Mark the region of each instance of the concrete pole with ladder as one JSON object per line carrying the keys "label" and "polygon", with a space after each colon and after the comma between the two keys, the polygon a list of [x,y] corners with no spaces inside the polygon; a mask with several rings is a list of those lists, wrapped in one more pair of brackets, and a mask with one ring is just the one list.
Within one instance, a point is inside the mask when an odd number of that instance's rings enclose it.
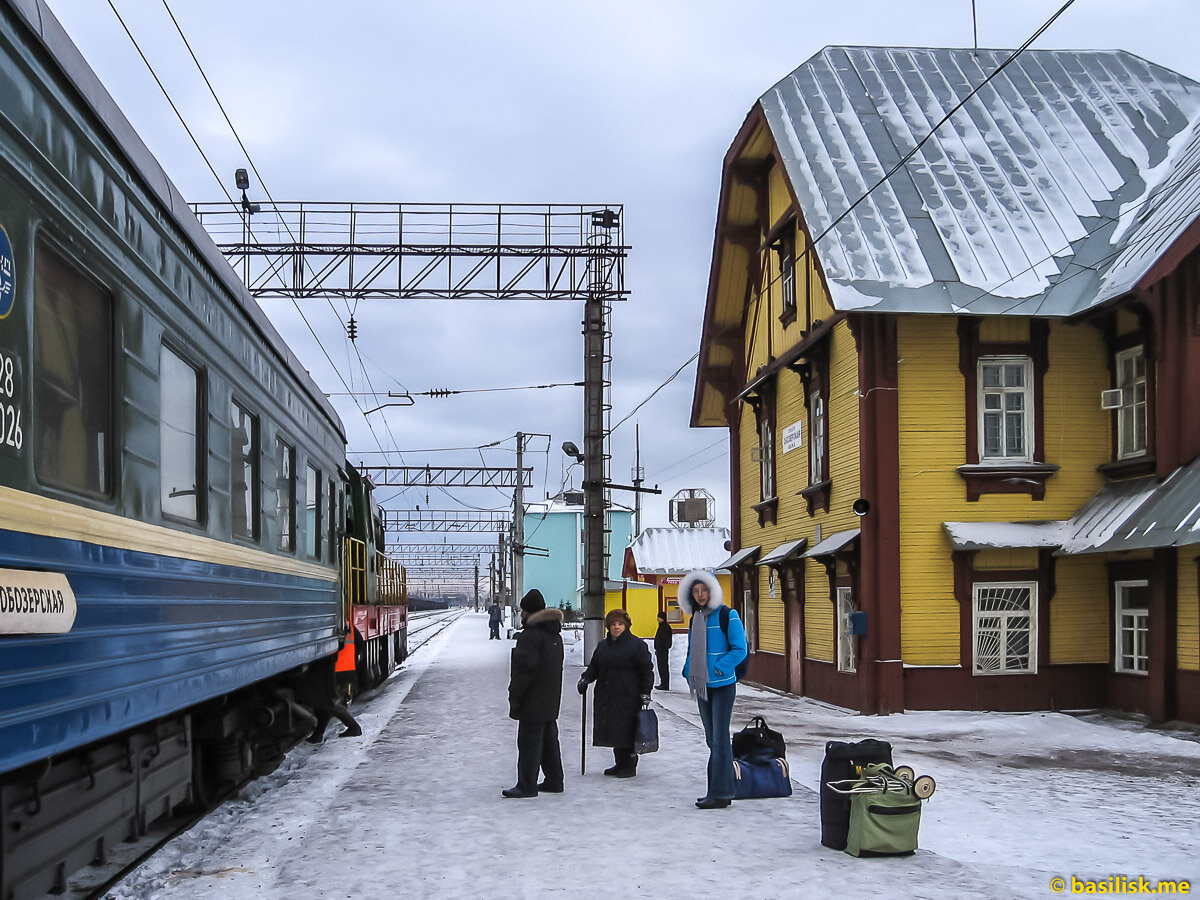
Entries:
{"label": "concrete pole with ladder", "polygon": [[[512,544],[512,584],[514,607],[514,616],[518,614],[518,605],[524,593],[523,579],[524,571],[525,536],[524,537],[523,477],[519,477],[514,488],[513,533]],[[516,466],[519,473],[523,473],[523,454],[525,434],[519,431],[516,435]],[[518,623],[514,619],[514,626]]]}

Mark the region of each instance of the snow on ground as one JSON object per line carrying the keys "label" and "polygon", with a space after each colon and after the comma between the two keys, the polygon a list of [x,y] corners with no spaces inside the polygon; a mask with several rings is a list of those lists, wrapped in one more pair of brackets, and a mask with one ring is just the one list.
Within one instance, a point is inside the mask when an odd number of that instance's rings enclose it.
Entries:
{"label": "snow on ground", "polygon": [[[692,897],[1050,897],[1052,877],[1100,880],[1115,876],[1190,880],[1200,891],[1200,745],[1193,731],[1166,732],[1101,715],[922,712],[870,718],[812,701],[739,685],[734,730],[759,713],[786,736],[795,792],[791,798],[735,802],[728,810],[697,811],[707,755],[695,705],[677,674],[668,693],[655,692],[662,750],[642,758],[636,779],[618,780],[601,776],[612,755],[606,748],[587,748],[587,775],[580,775],[581,700],[573,689],[581,668],[582,645],[568,632],[561,730],[567,781],[565,794],[506,800],[499,791],[515,783],[515,725],[505,714],[510,641],[487,641],[486,615],[469,613],[411,657],[382,690],[353,708],[365,735],[300,745],[276,773],[257,782],[160,853],[110,893],[115,900],[201,898],[288,900],[313,897]],[[923,809],[919,852],[910,858],[858,859],[821,846],[817,784],[826,740],[890,740],[895,761],[935,777],[939,788]],[[680,671],[686,638],[673,649]]]}

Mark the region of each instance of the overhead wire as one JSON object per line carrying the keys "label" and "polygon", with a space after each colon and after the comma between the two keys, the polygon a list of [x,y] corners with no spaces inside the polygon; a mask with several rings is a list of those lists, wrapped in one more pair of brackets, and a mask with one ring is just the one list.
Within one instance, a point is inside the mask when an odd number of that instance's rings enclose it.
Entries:
{"label": "overhead wire", "polygon": [[[226,110],[204,68],[193,49],[167,0],[162,0],[165,9],[190,56],[218,107],[245,158],[258,179],[260,185],[292,241],[295,242],[296,238],[286,220],[282,215],[267,185]],[[342,383],[350,390],[350,386],[342,375],[340,370],[324,346],[316,331],[296,299],[294,297],[290,300],[319,348]],[[352,398],[363,417],[376,443],[382,450],[382,442],[375,432],[373,423],[367,419],[363,410],[356,400]],[[371,387],[371,381],[363,363],[355,342],[350,342],[359,358],[359,362],[368,386]],[[225,189],[221,180],[211,165],[210,169],[232,205],[234,202]],[[395,437],[392,433],[390,424],[385,420],[384,425],[388,432],[388,437],[395,443]],[[326,294],[325,299],[331,310],[336,313],[331,300]],[[153,69],[143,54],[143,59],[153,74]],[[117,13],[112,0],[108,0],[110,7]],[[164,87],[159,80],[160,88]],[[247,228],[249,224],[247,214]],[[165,87],[163,90],[166,96]]]}
{"label": "overhead wire", "polygon": [[813,239],[813,244],[817,243],[828,234],[877,189],[903,168],[938,131],[947,122],[973,97],[1003,71],[1040,36],[1076,1],[1067,0],[1060,8],[1053,14],[1019,47],[1015,50],[992,72],[953,107],[896,163],[886,171],[882,177],[830,223],[822,232]]}

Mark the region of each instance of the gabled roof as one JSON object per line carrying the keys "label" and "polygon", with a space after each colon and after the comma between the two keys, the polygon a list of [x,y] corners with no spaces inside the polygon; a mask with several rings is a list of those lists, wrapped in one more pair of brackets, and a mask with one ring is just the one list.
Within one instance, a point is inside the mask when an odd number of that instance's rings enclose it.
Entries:
{"label": "gabled roof", "polygon": [[[1026,50],[971,98],[888,181],[870,191],[951,110],[1010,56],[1010,51],[829,46],[770,89],[759,101],[809,232],[817,241],[817,249],[835,309],[852,310],[1067,316],[1083,311],[1131,290],[1200,214],[1200,84],[1123,51]],[[869,190],[869,196],[837,223],[832,224]]]}
{"label": "gabled roof", "polygon": [[730,539],[730,531],[725,528],[693,528],[660,527],[645,529],[632,543],[629,548],[638,575],[654,574],[658,575],[681,574],[700,568],[710,569],[728,557],[728,551],[725,546]]}

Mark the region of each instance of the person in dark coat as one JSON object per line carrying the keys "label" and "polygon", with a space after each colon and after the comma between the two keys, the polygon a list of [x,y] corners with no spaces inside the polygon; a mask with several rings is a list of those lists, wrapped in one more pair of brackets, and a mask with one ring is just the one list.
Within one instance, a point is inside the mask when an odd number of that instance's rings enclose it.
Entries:
{"label": "person in dark coat", "polygon": [[500,627],[503,617],[503,613],[498,603],[494,599],[488,609],[489,621],[489,640],[494,639],[500,639]]}
{"label": "person in dark coat", "polygon": [[646,643],[631,632],[631,618],[624,609],[614,609],[604,618],[608,636],[595,647],[590,663],[577,684],[579,694],[585,694],[589,683],[596,682],[592,745],[613,747],[615,764],[604,771],[604,775],[627,778],[636,776],[638,757],[633,750],[639,708],[649,704],[654,678],[653,665]]}
{"label": "person in dark coat", "polygon": [[305,666],[298,676],[295,683],[296,697],[302,705],[311,709],[314,720],[313,730],[306,740],[311,743],[322,743],[327,726],[331,718],[336,717],[346,728],[340,733],[339,737],[353,737],[362,735],[361,727],[348,710],[344,702],[337,694],[335,668],[337,657],[330,655]]}
{"label": "person in dark coat", "polygon": [[654,687],[658,690],[669,691],[669,661],[670,651],[673,641],[673,631],[667,620],[667,614],[663,612],[658,612],[658,626],[654,638],[654,647],[659,677],[659,684]]}
{"label": "person in dark coat", "polygon": [[[515,787],[501,791],[505,798],[535,798],[540,791],[559,794],[565,788],[557,722],[560,709],[564,653],[561,630],[565,614],[558,608],[547,609],[542,594],[533,588],[520,601],[523,628],[517,635],[515,647],[512,652],[509,691],[509,717],[518,721],[518,743],[517,782]],[[539,768],[544,779],[538,783]]]}

